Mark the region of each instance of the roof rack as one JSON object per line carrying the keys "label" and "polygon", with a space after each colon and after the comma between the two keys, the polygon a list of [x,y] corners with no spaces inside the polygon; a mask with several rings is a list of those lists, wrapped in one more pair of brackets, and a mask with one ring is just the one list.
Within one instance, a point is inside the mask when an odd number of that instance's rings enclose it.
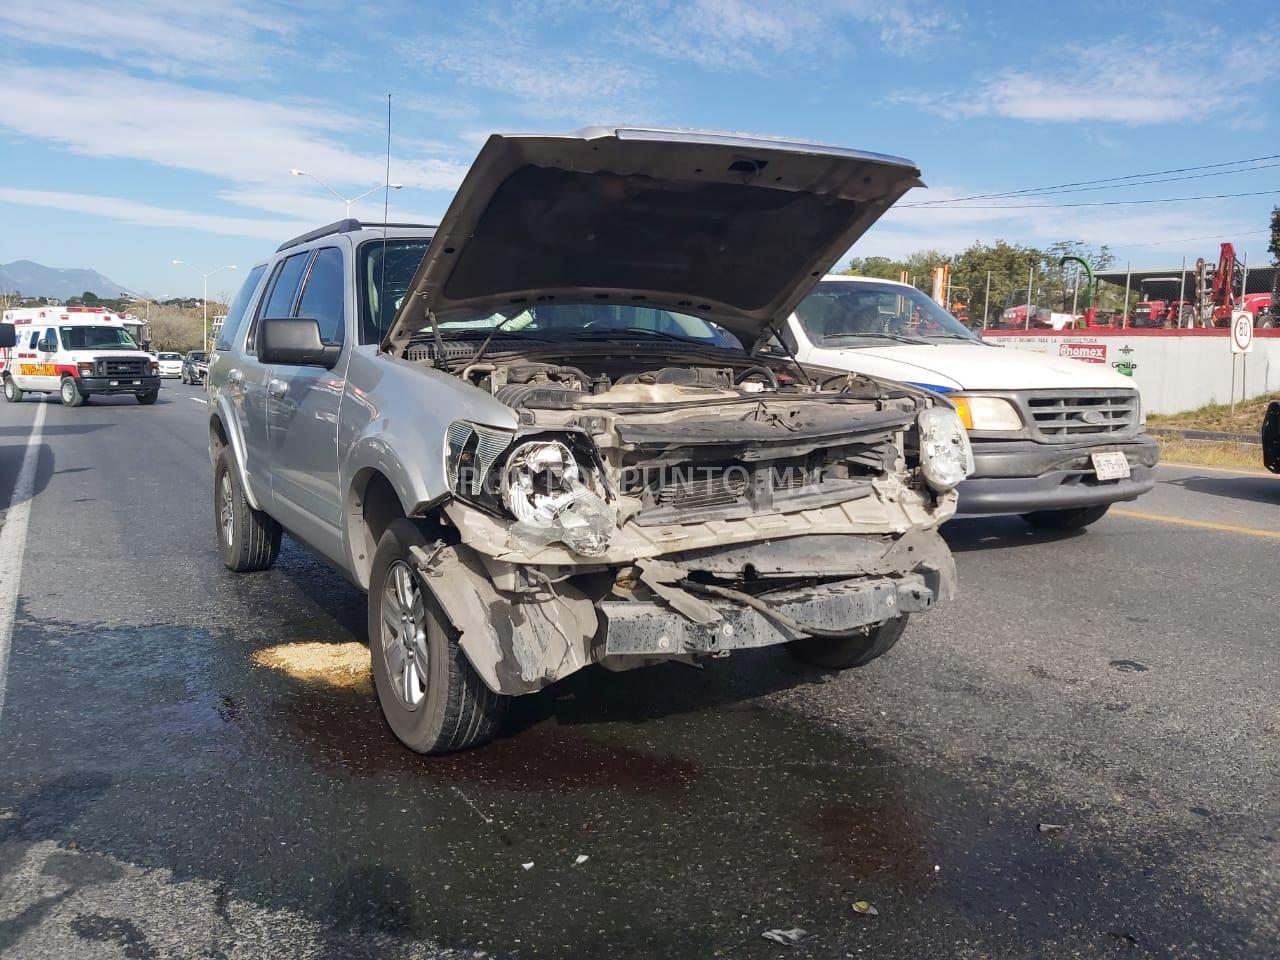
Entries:
{"label": "roof rack", "polygon": [[362,222],[353,218],[348,218],[314,229],[284,242],[277,248],[277,252],[306,243],[312,240],[331,235],[354,232],[366,229],[380,228],[384,226],[390,228],[435,228],[435,224],[411,223],[382,223]]}

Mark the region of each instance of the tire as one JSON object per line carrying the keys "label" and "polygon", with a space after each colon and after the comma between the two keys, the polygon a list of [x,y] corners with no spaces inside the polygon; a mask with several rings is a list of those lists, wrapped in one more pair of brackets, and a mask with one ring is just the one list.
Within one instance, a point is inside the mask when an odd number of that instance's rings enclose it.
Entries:
{"label": "tire", "polygon": [[156,403],[159,395],[159,388],[141,391],[136,394],[139,404],[146,405],[150,405]]}
{"label": "tire", "polygon": [[64,377],[60,383],[59,394],[62,405],[70,407],[77,407],[84,404],[86,398],[80,394],[74,380],[70,377]]}
{"label": "tire", "polygon": [[255,572],[271,568],[279,553],[283,531],[279,524],[266,514],[251,507],[244,495],[240,479],[228,448],[224,447],[218,453],[214,468],[213,487],[213,513],[219,554],[226,567],[235,572]]}
{"label": "tire", "polygon": [[185,371],[180,374],[180,380],[183,385],[189,385],[189,380]]}
{"label": "tire", "polygon": [[1083,529],[1102,518],[1109,509],[1110,504],[1099,505],[1059,510],[1040,511],[1023,514],[1022,518],[1030,525],[1044,529],[1062,531],[1070,531]]}
{"label": "tire", "polygon": [[[380,707],[394,735],[417,753],[436,754],[460,750],[486,743],[496,735],[512,698],[491,691],[469,663],[431,593],[414,567],[410,552],[413,547],[428,549],[428,541],[416,524],[402,518],[391,523],[377,545],[372,565],[368,604],[368,628],[373,674]],[[401,618],[400,610],[408,610],[410,619]],[[412,635],[403,628],[416,624]],[[426,669],[420,668],[425,655]]]}
{"label": "tire", "polygon": [[11,376],[4,376],[3,393],[6,401],[12,403],[17,403],[23,400],[25,393],[13,380]]}
{"label": "tire", "polygon": [[908,614],[875,625],[865,633],[843,638],[807,637],[786,643],[786,650],[797,659],[810,665],[832,670],[842,670],[864,666],[888,652],[897,642],[902,635],[909,620]]}

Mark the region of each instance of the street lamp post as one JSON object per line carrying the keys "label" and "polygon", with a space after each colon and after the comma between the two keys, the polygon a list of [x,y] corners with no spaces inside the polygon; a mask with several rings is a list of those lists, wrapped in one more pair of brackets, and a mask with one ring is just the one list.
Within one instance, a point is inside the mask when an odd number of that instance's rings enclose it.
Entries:
{"label": "street lamp post", "polygon": [[[381,183],[358,195],[350,198],[345,197],[328,184],[306,171],[297,168],[293,168],[289,171],[292,176],[304,176],[309,177],[322,186],[346,205],[346,218],[350,219],[351,204],[360,200],[383,188]],[[384,186],[397,190],[402,189],[403,183],[389,183]]]}
{"label": "street lamp post", "polygon": [[202,297],[203,331],[202,350],[207,351],[208,347],[207,286],[207,282],[209,277],[223,270],[236,270],[236,265],[225,265],[203,273],[190,264],[180,260],[176,259],[172,261],[173,265],[179,265],[186,266],[201,275],[203,284]]}

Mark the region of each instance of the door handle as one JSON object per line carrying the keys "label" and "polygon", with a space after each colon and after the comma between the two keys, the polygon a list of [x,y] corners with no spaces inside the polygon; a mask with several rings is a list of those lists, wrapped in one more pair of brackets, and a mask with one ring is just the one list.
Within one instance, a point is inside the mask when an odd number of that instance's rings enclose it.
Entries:
{"label": "door handle", "polygon": [[272,378],[268,384],[268,391],[271,396],[278,398],[284,397],[288,390],[289,385],[286,381],[276,378]]}
{"label": "door handle", "polygon": [[241,383],[243,376],[241,369],[234,368],[229,370],[227,376],[228,381],[232,383]]}

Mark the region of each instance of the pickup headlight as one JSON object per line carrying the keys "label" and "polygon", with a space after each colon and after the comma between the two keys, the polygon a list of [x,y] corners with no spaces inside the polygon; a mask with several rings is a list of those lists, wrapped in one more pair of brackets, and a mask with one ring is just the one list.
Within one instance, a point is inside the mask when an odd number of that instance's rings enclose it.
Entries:
{"label": "pickup headlight", "polygon": [[513,535],[537,544],[559,541],[583,556],[599,556],[606,551],[615,525],[614,512],[593,487],[590,468],[582,467],[566,444],[554,439],[537,439],[521,443],[511,451],[502,470],[501,493],[504,504],[518,522],[512,529]]}
{"label": "pickup headlight", "polygon": [[968,430],[989,431],[1017,431],[1023,429],[1024,423],[1016,408],[1007,400],[996,397],[953,395],[948,398],[955,403],[957,415]]}
{"label": "pickup headlight", "polygon": [[955,411],[940,407],[932,407],[921,412],[917,419],[921,469],[927,484],[938,492],[944,492],[954,488],[973,471],[974,463],[972,449],[963,423]]}

